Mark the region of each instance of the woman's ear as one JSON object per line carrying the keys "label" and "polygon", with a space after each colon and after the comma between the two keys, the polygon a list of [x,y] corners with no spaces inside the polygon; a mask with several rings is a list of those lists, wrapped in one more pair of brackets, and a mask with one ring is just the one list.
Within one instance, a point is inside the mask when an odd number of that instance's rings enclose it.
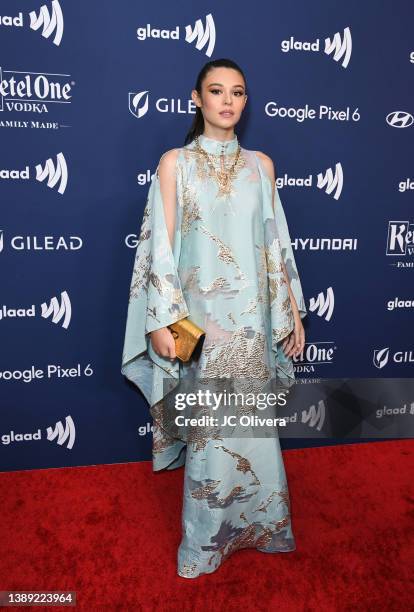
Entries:
{"label": "woman's ear", "polygon": [[191,96],[193,101],[196,106],[199,106],[199,97],[198,93],[196,89],[193,89],[191,93]]}

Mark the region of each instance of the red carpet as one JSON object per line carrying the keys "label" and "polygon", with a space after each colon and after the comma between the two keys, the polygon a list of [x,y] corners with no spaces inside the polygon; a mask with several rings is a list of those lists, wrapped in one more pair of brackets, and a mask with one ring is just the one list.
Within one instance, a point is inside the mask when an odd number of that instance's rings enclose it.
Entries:
{"label": "red carpet", "polygon": [[[180,541],[183,468],[170,472],[153,473],[151,462],[133,463],[88,467],[0,473],[2,518],[1,529],[0,590],[73,590],[77,592],[77,610],[162,611],[176,610],[341,611],[398,611],[413,609],[414,446],[412,440],[404,440],[283,451],[292,505],[292,520],[298,550],[291,553],[271,555],[252,550],[236,551],[215,573],[190,580],[176,576],[176,551]],[[26,607],[21,610],[42,610],[46,608]]]}

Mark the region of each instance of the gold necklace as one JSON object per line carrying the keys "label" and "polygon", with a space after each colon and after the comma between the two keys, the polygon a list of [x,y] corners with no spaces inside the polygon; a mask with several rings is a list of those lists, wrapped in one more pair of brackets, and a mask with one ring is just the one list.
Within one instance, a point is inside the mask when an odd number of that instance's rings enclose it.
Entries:
{"label": "gold necklace", "polygon": [[[218,172],[209,153],[200,146],[198,135],[195,139],[196,146],[199,153],[203,155],[206,159],[207,163],[212,170],[218,182],[220,188],[218,196],[223,195],[228,195],[231,190],[231,182],[235,174],[235,170],[241,151],[240,143],[238,142],[237,152],[233,163],[228,170],[223,169]],[[224,151],[221,155],[222,166],[224,169]]]}

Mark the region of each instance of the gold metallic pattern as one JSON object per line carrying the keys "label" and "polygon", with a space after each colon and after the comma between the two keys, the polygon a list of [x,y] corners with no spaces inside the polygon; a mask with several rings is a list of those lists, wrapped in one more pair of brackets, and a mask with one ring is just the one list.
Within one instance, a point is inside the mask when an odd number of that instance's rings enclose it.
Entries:
{"label": "gold metallic pattern", "polygon": [[249,460],[238,453],[228,448],[223,445],[215,445],[215,448],[221,448],[225,452],[231,455],[235,459],[237,460],[236,466],[236,470],[241,472],[244,474],[250,472],[254,480],[251,484],[256,485],[260,485],[260,481],[252,468],[251,464]]}
{"label": "gold metallic pattern", "polygon": [[205,499],[211,495],[220,483],[220,479],[215,481],[209,482],[208,484],[193,490],[191,494],[193,498],[201,500],[201,499]]}
{"label": "gold metallic pattern", "polygon": [[236,325],[236,321],[235,320],[232,312],[228,312],[227,315],[227,316],[234,325]]}
{"label": "gold metallic pattern", "polygon": [[240,315],[254,313],[256,310],[258,303],[258,299],[257,297],[255,298],[251,298],[247,306],[244,310],[240,312]]}
{"label": "gold metallic pattern", "polygon": [[206,296],[211,293],[216,292],[216,290],[222,290],[226,289],[226,290],[230,289],[230,284],[228,280],[223,277],[218,277],[212,281],[208,286],[204,287],[200,287],[200,292]]}
{"label": "gold metallic pattern", "polygon": [[275,497],[275,496],[279,494],[278,491],[273,491],[267,499],[268,500],[263,500],[262,504],[257,508],[252,512],[263,512],[267,513],[267,509]]}
{"label": "gold metallic pattern", "polygon": [[[197,180],[203,183],[209,179],[215,181],[215,175],[214,171],[207,163],[203,155],[199,153],[195,147],[193,148],[185,148],[184,151],[185,158],[189,161],[193,161],[194,163]],[[234,169],[234,177],[231,186],[231,191],[227,194],[230,198],[235,195],[234,181],[236,180],[240,171],[248,165],[248,162],[246,156],[246,152],[242,149]],[[224,157],[225,167],[229,167],[234,163],[237,153],[236,151],[231,153],[227,153],[223,156],[220,154],[216,155],[210,153],[213,164],[219,171],[222,169],[221,164],[221,158]],[[218,193],[217,197],[221,197],[222,193],[218,187]]]}
{"label": "gold metallic pattern", "polygon": [[146,290],[148,285],[149,275],[152,265],[152,258],[151,254],[146,252],[140,253],[137,252],[134,265],[129,295],[129,299],[130,301],[138,296],[141,290]]}
{"label": "gold metallic pattern", "polygon": [[206,340],[203,349],[206,361],[203,371],[203,376],[214,378],[219,378],[225,376],[229,377],[267,379],[271,376],[265,357],[266,345],[266,336],[260,332],[256,331],[249,335],[248,328],[243,327],[235,330],[232,334],[230,341],[226,343],[222,346],[216,342]]}
{"label": "gold metallic pattern", "polygon": [[202,221],[201,209],[197,201],[196,192],[193,186],[189,184],[183,186],[182,192],[183,214],[182,212],[181,229],[182,235],[185,236],[191,230],[191,225],[197,221]]}
{"label": "gold metallic pattern", "polygon": [[191,563],[193,564],[184,564],[182,570],[177,572],[179,573],[178,574],[185,577],[189,577],[193,576],[197,568],[197,564],[195,563]]}

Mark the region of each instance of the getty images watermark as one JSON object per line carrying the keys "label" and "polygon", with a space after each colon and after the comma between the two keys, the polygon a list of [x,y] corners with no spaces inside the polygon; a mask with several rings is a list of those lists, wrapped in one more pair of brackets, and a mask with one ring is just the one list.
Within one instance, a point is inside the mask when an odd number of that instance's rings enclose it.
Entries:
{"label": "getty images watermark", "polygon": [[271,392],[250,393],[237,392],[224,390],[220,392],[198,389],[197,392],[179,392],[174,394],[174,406],[177,411],[195,411],[207,409],[221,416],[213,416],[213,414],[204,414],[189,417],[179,413],[175,418],[176,424],[180,427],[189,425],[204,427],[219,426],[223,427],[237,425],[257,427],[258,426],[274,426],[278,425],[286,426],[286,419],[278,417],[264,417],[252,412],[248,414],[242,412],[237,414],[229,414],[224,408],[242,407],[246,409],[250,408],[264,411],[271,407],[287,405],[287,391],[277,393]]}
{"label": "getty images watermark", "polygon": [[218,439],[234,437],[264,438],[271,437],[335,439],[390,439],[414,437],[414,378],[339,378],[333,379],[279,378],[270,380],[221,378],[199,378],[186,376],[179,379],[165,379],[162,399],[149,409],[153,417],[170,436],[187,441],[205,441],[211,438]]}

